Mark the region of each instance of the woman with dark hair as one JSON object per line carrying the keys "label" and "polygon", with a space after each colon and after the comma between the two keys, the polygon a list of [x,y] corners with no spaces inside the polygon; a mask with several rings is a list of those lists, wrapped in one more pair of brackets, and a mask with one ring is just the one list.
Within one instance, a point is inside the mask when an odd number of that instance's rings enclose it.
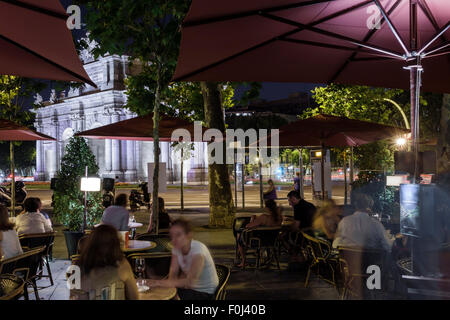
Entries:
{"label": "woman with dark hair", "polygon": [[[169,215],[165,209],[165,203],[163,198],[159,197],[158,198],[158,206],[159,214],[158,219],[159,229],[169,229],[173,221],[173,220]],[[149,227],[150,229],[146,232],[150,232],[154,231],[154,228],[155,224],[153,222],[151,227],[150,225]],[[153,202],[151,206],[152,208],[153,206]]]}
{"label": "woman with dark hair", "polygon": [[119,237],[115,228],[109,225],[100,225],[91,233],[82,251],[77,264],[80,268],[81,274],[81,295],[79,290],[71,291],[71,297],[88,300],[138,300],[138,291],[136,281],[131,267],[121,250]]}
{"label": "woman with dark hair", "polygon": [[213,300],[215,292],[219,283],[218,277],[213,259],[207,247],[201,242],[192,239],[192,228],[189,222],[182,219],[175,220],[170,229],[170,235],[173,248],[169,276],[167,280],[152,280],[150,285],[165,287],[176,287],[178,295],[181,300]]}
{"label": "woman with dark hair", "polygon": [[23,253],[23,251],[19,241],[18,236],[14,228],[14,224],[9,221],[8,211],[6,207],[0,204],[0,259],[7,259],[18,255]]}
{"label": "woman with dark hair", "polygon": [[259,227],[274,227],[281,226],[283,218],[281,212],[281,208],[277,206],[275,200],[271,199],[265,201],[265,208],[267,213],[259,215],[260,216],[253,215],[250,221],[246,226],[245,229],[241,230],[237,235],[238,249],[242,259],[241,263],[236,266],[241,268],[245,266],[245,254],[244,245],[242,237],[242,231],[252,229]]}

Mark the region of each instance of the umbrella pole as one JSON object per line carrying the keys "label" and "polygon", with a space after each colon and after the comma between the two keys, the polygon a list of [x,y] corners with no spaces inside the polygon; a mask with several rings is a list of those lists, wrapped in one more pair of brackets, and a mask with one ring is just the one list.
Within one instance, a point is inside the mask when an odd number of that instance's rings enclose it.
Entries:
{"label": "umbrella pole", "polygon": [[235,205],[236,209],[238,207],[237,190],[237,161],[236,152],[234,155],[234,183],[235,201]]}
{"label": "umbrella pole", "polygon": [[242,165],[242,207],[244,210],[245,206],[245,193],[244,189],[245,185],[245,154],[244,157]]}
{"label": "umbrella pole", "polygon": [[352,199],[351,194],[352,196],[352,191],[354,179],[354,161],[353,146],[349,149],[351,150],[350,157],[350,180],[351,189],[350,198],[350,203],[352,203]]}
{"label": "umbrella pole", "polygon": [[13,141],[10,141],[10,153],[11,171],[12,175],[11,186],[11,215],[12,217],[15,216],[15,169],[14,150],[14,146]]}
{"label": "umbrella pole", "polygon": [[419,182],[419,178],[420,174],[419,169],[419,161],[418,157],[419,149],[419,120],[420,98],[421,78],[423,70],[421,64],[420,56],[416,61],[416,65],[408,67],[410,71],[410,84],[411,114],[411,134],[412,142],[411,140],[412,151],[414,155],[414,170],[413,183]]}
{"label": "umbrella pole", "polygon": [[299,175],[300,180],[299,184],[300,188],[300,195],[302,199],[304,199],[304,195],[303,178],[304,180],[303,173],[303,161],[302,154],[302,150],[300,147],[299,152],[299,169],[300,177]]}
{"label": "umbrella pole", "polygon": [[259,183],[260,203],[260,207],[263,208],[263,185],[262,168],[261,162],[259,159],[258,163],[259,171]]}
{"label": "umbrella pole", "polygon": [[344,160],[343,158],[344,166],[344,200],[344,205],[347,205],[347,196],[348,192],[347,179],[347,175],[346,171],[347,167],[346,158],[346,149],[344,149]]}
{"label": "umbrella pole", "polygon": [[321,182],[322,196],[322,200],[325,200],[325,184],[324,171],[324,167],[325,159],[324,161],[325,153],[325,147],[323,143],[322,144],[321,164]]}
{"label": "umbrella pole", "polygon": [[183,148],[181,148],[181,169],[180,186],[181,184],[180,192],[181,210],[182,212],[184,209],[184,187],[183,170],[183,159],[184,155]]}

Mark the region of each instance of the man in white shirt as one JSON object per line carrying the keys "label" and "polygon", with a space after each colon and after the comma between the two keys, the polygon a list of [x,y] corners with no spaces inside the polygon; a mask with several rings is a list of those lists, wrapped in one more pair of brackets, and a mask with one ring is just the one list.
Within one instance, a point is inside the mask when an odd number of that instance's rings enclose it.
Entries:
{"label": "man in white shirt", "polygon": [[127,209],[126,210],[127,204],[127,194],[119,194],[115,199],[114,204],[105,209],[102,218],[101,223],[110,225],[114,227],[119,231],[129,231],[129,213]]}
{"label": "man in white shirt", "polygon": [[370,211],[371,204],[373,203],[369,197],[363,194],[355,195],[355,207],[356,211],[351,215],[344,218],[339,223],[333,243],[333,247],[336,248],[340,246],[353,247],[359,247],[367,249],[382,249],[390,253],[393,241],[387,237],[387,233],[381,222],[369,216],[367,211]]}
{"label": "man in white shirt", "polygon": [[36,198],[27,198],[24,202],[24,206],[25,212],[16,217],[16,221],[15,221],[17,233],[20,235],[25,234],[31,234],[53,232],[52,228],[48,220],[40,213],[39,209],[40,201]]}

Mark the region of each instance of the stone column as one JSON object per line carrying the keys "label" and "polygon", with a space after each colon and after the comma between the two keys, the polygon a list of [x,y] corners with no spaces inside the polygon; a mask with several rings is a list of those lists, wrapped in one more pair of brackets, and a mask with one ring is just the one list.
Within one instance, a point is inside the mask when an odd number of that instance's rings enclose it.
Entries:
{"label": "stone column", "polygon": [[[126,148],[125,161],[126,165],[125,178],[126,181],[133,182],[137,180],[137,174],[135,157],[136,151],[136,141],[130,140],[126,140],[128,141],[125,141]],[[133,115],[129,110],[125,111],[125,115],[126,119],[130,119],[133,118]]]}
{"label": "stone column", "polygon": [[[36,143],[36,171],[34,177],[35,181],[44,181],[45,179],[44,163],[43,142],[39,139]],[[38,124],[35,124],[36,129],[38,132],[42,132],[42,126]]]}
{"label": "stone column", "polygon": [[187,182],[191,184],[201,184],[205,183],[207,175],[207,169],[204,162],[205,156],[204,158],[205,150],[205,143],[201,142],[194,142],[194,149],[192,152],[191,163],[191,167],[187,174]]}
{"label": "stone column", "polygon": [[[104,158],[105,164],[103,177],[110,177],[115,178],[111,175],[112,167],[112,140],[110,139],[105,139],[104,148],[105,146],[104,154]],[[103,112],[104,117],[105,121],[105,124],[110,124],[111,122],[111,114],[109,109],[105,108]]]}
{"label": "stone column", "polygon": [[[120,147],[121,141],[116,139],[112,139],[111,147],[112,157],[112,166],[111,175],[115,178],[117,175],[120,180],[123,180],[123,174],[121,170],[120,155]],[[117,111],[113,113],[112,118],[112,123],[118,122],[119,120],[119,112]]]}

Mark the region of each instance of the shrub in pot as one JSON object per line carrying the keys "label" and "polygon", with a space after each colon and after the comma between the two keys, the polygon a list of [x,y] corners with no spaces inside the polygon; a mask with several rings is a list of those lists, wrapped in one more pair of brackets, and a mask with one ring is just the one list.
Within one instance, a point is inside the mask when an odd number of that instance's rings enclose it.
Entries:
{"label": "shrub in pot", "polygon": [[[65,228],[64,233],[69,257],[76,253],[78,240],[84,235],[82,231],[84,211],[84,192],[80,191],[81,177],[85,176],[85,167],[88,166],[88,176],[94,176],[98,175],[98,167],[96,163],[95,157],[84,138],[76,137],[72,137],[69,141],[66,147],[64,156],[61,162],[61,168],[57,174],[57,179],[54,192],[54,213],[55,217]],[[86,219],[87,227],[91,227],[100,221],[103,210],[101,192],[89,192],[87,195],[87,215]]]}

